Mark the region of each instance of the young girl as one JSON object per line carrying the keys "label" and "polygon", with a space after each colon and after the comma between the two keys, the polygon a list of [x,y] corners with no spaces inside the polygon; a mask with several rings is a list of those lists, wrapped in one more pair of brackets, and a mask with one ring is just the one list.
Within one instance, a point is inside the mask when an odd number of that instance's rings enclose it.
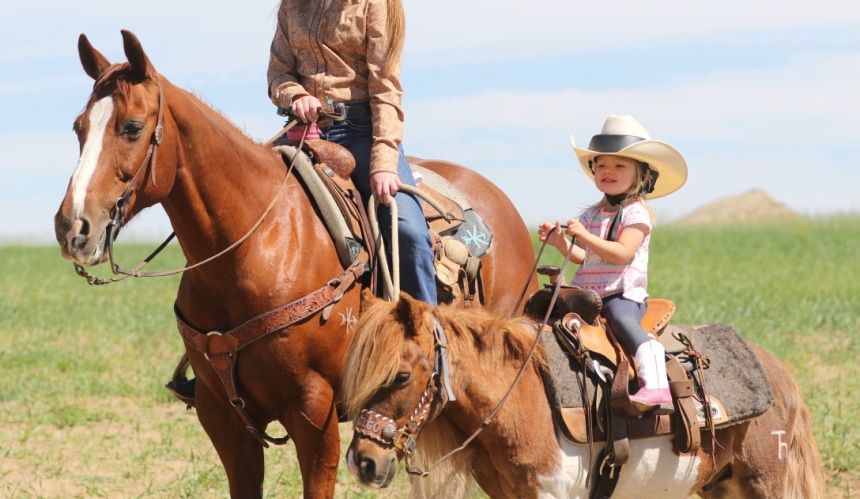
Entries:
{"label": "young girl", "polygon": [[571,281],[572,285],[596,291],[603,300],[602,314],[624,349],[634,355],[640,389],[630,397],[632,402],[642,413],[668,414],[674,411],[666,372],[663,346],[643,330],[640,323],[647,307],[647,270],[649,241],[654,218],[645,200],[664,196],[680,188],[686,181],[687,167],[682,155],[669,144],[651,139],[646,130],[631,116],[611,115],[605,122],[601,133],[593,137],[587,150],[577,148],[571,136],[571,142],[583,169],[605,196],[576,219],[569,219],[563,232],[560,222],[543,222],[538,229],[539,239],[552,245],[566,256],[572,243],[564,235],[573,236],[575,243],[570,260],[580,265]]}

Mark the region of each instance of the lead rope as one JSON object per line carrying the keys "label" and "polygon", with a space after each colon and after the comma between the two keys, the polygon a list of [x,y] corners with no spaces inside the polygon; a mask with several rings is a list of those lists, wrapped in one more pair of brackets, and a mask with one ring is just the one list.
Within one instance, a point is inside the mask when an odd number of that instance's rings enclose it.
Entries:
{"label": "lead rope", "polygon": [[[396,300],[400,294],[399,235],[398,209],[395,195],[392,197],[390,206],[391,210],[391,240],[392,266],[388,267],[388,260],[383,239],[381,237],[377,212],[378,202],[375,195],[371,195],[371,199],[368,202],[368,215],[373,237],[379,249],[377,252],[383,286],[383,298],[390,302]],[[454,219],[453,214],[444,211],[443,207],[419,189],[410,185],[402,184],[399,191],[417,196],[433,208],[448,222]]]}

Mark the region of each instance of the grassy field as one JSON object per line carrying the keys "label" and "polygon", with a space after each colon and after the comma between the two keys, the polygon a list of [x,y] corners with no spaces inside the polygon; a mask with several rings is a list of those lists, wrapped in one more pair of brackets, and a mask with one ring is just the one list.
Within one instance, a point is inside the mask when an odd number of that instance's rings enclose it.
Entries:
{"label": "grassy field", "polygon": [[[5,374],[0,379],[0,497],[30,498],[107,497],[228,497],[226,479],[216,455],[195,416],[163,389],[182,348],[171,310],[178,277],[130,280],[104,287],[88,287],[54,247],[0,246],[0,260],[4,263],[0,279],[0,357]],[[672,298],[678,305],[677,322],[693,324],[712,322],[728,323],[784,361],[802,389],[814,417],[815,431],[829,483],[828,497],[850,497],[860,494],[860,403],[855,395],[860,389],[860,279],[860,217],[835,217],[792,225],[733,228],[658,227],[653,238],[650,271],[652,296]],[[291,445],[267,450],[266,490],[269,497],[300,497],[302,486]],[[408,487],[401,472],[395,489],[380,496],[358,487],[342,466],[337,492],[338,497],[402,497]],[[119,259],[129,267],[151,250],[150,245],[120,246]],[[184,259],[173,245],[150,266],[165,269],[181,266]],[[542,263],[558,263],[560,257],[545,255]],[[341,425],[344,442],[349,438],[349,425]]]}

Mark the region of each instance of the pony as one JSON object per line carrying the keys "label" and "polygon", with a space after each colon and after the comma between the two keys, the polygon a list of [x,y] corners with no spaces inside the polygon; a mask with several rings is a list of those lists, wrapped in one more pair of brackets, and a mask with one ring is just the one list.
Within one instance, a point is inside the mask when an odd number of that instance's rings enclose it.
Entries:
{"label": "pony", "polygon": [[[538,328],[533,319],[500,317],[491,313],[430,307],[402,293],[398,302],[385,302],[365,294],[366,306],[348,346],[342,388],[346,406],[356,428],[346,456],[350,472],[365,486],[382,489],[391,483],[404,459],[417,497],[467,497],[475,483],[492,498],[591,497],[587,482],[595,467],[588,445],[569,441],[554,422],[552,403],[546,392],[544,349],[535,347]],[[763,415],[715,431],[715,439],[703,431],[701,448],[695,453],[680,453],[673,448],[672,435],[629,440],[629,461],[621,468],[612,498],[686,498],[697,493],[706,498],[821,498],[824,488],[810,416],[796,385],[779,361],[757,346],[755,351],[772,383],[774,403]]]}
{"label": "pony", "polygon": [[[338,397],[346,340],[358,316],[366,261],[344,270],[332,240],[300,181],[290,174],[282,156],[267,145],[254,141],[197,97],[176,86],[155,70],[136,35],[121,31],[127,63],[111,64],[82,33],[77,44],[84,72],[96,82],[85,108],[74,122],[81,154],[55,219],[55,233],[63,257],[73,262],[81,275],[92,279],[84,269],[113,259],[111,243],[122,226],[147,207],[160,203],[168,217],[188,264],[183,270],[175,302],[178,325],[196,379],[195,405],[198,418],[218,454],[227,474],[231,497],[262,497],[265,447],[292,439],[296,448],[305,497],[333,497],[340,452]],[[449,162],[412,159],[456,185],[496,235],[494,245],[481,261],[482,288],[488,308],[502,313],[516,306],[518,293],[509,284],[525,277],[535,257],[530,234],[515,207],[500,189],[476,172]],[[270,422],[280,422],[288,435],[276,438],[264,432]],[[142,275],[138,268],[125,275]],[[536,278],[527,287],[536,288]]]}

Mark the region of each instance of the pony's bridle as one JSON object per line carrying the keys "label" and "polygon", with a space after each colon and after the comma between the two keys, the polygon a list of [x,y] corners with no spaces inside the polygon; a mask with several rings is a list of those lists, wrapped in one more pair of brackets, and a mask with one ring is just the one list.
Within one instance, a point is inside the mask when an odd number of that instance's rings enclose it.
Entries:
{"label": "pony's bridle", "polygon": [[[529,353],[510,387],[490,415],[485,418],[482,423],[461,445],[442,456],[423,471],[411,465],[411,455],[417,445],[417,434],[426,419],[431,404],[438,389],[435,379],[441,377],[441,382],[447,391],[449,400],[456,400],[451,390],[448,378],[446,341],[443,329],[434,316],[434,332],[437,352],[434,370],[428,382],[428,386],[420,400],[418,406],[404,427],[397,428],[396,421],[366,409],[360,413],[354,424],[354,431],[366,437],[386,445],[393,446],[403,452],[407,472],[414,475],[427,476],[436,466],[456,453],[464,450],[477,435],[490,423],[512,393],[524,373],[538,346],[542,331],[548,322],[563,281],[559,279],[555,286],[548,308]],[[559,274],[564,275],[576,241],[573,237]],[[546,244],[545,240],[536,259],[538,262]],[[443,409],[446,401],[442,399],[437,415]],[[518,310],[519,304],[513,310]]]}
{"label": "pony's bridle", "polygon": [[434,330],[435,356],[434,369],[427,383],[427,387],[421,397],[417,406],[404,426],[398,427],[395,420],[368,409],[361,410],[354,423],[354,432],[387,446],[392,446],[403,453],[407,471],[416,474],[415,470],[411,463],[411,456],[417,445],[417,436],[426,421],[432,405],[440,388],[445,389],[445,396],[440,398],[440,405],[435,412],[439,413],[447,402],[457,400],[450,385],[449,370],[447,355],[447,340],[444,330],[434,317]]}

